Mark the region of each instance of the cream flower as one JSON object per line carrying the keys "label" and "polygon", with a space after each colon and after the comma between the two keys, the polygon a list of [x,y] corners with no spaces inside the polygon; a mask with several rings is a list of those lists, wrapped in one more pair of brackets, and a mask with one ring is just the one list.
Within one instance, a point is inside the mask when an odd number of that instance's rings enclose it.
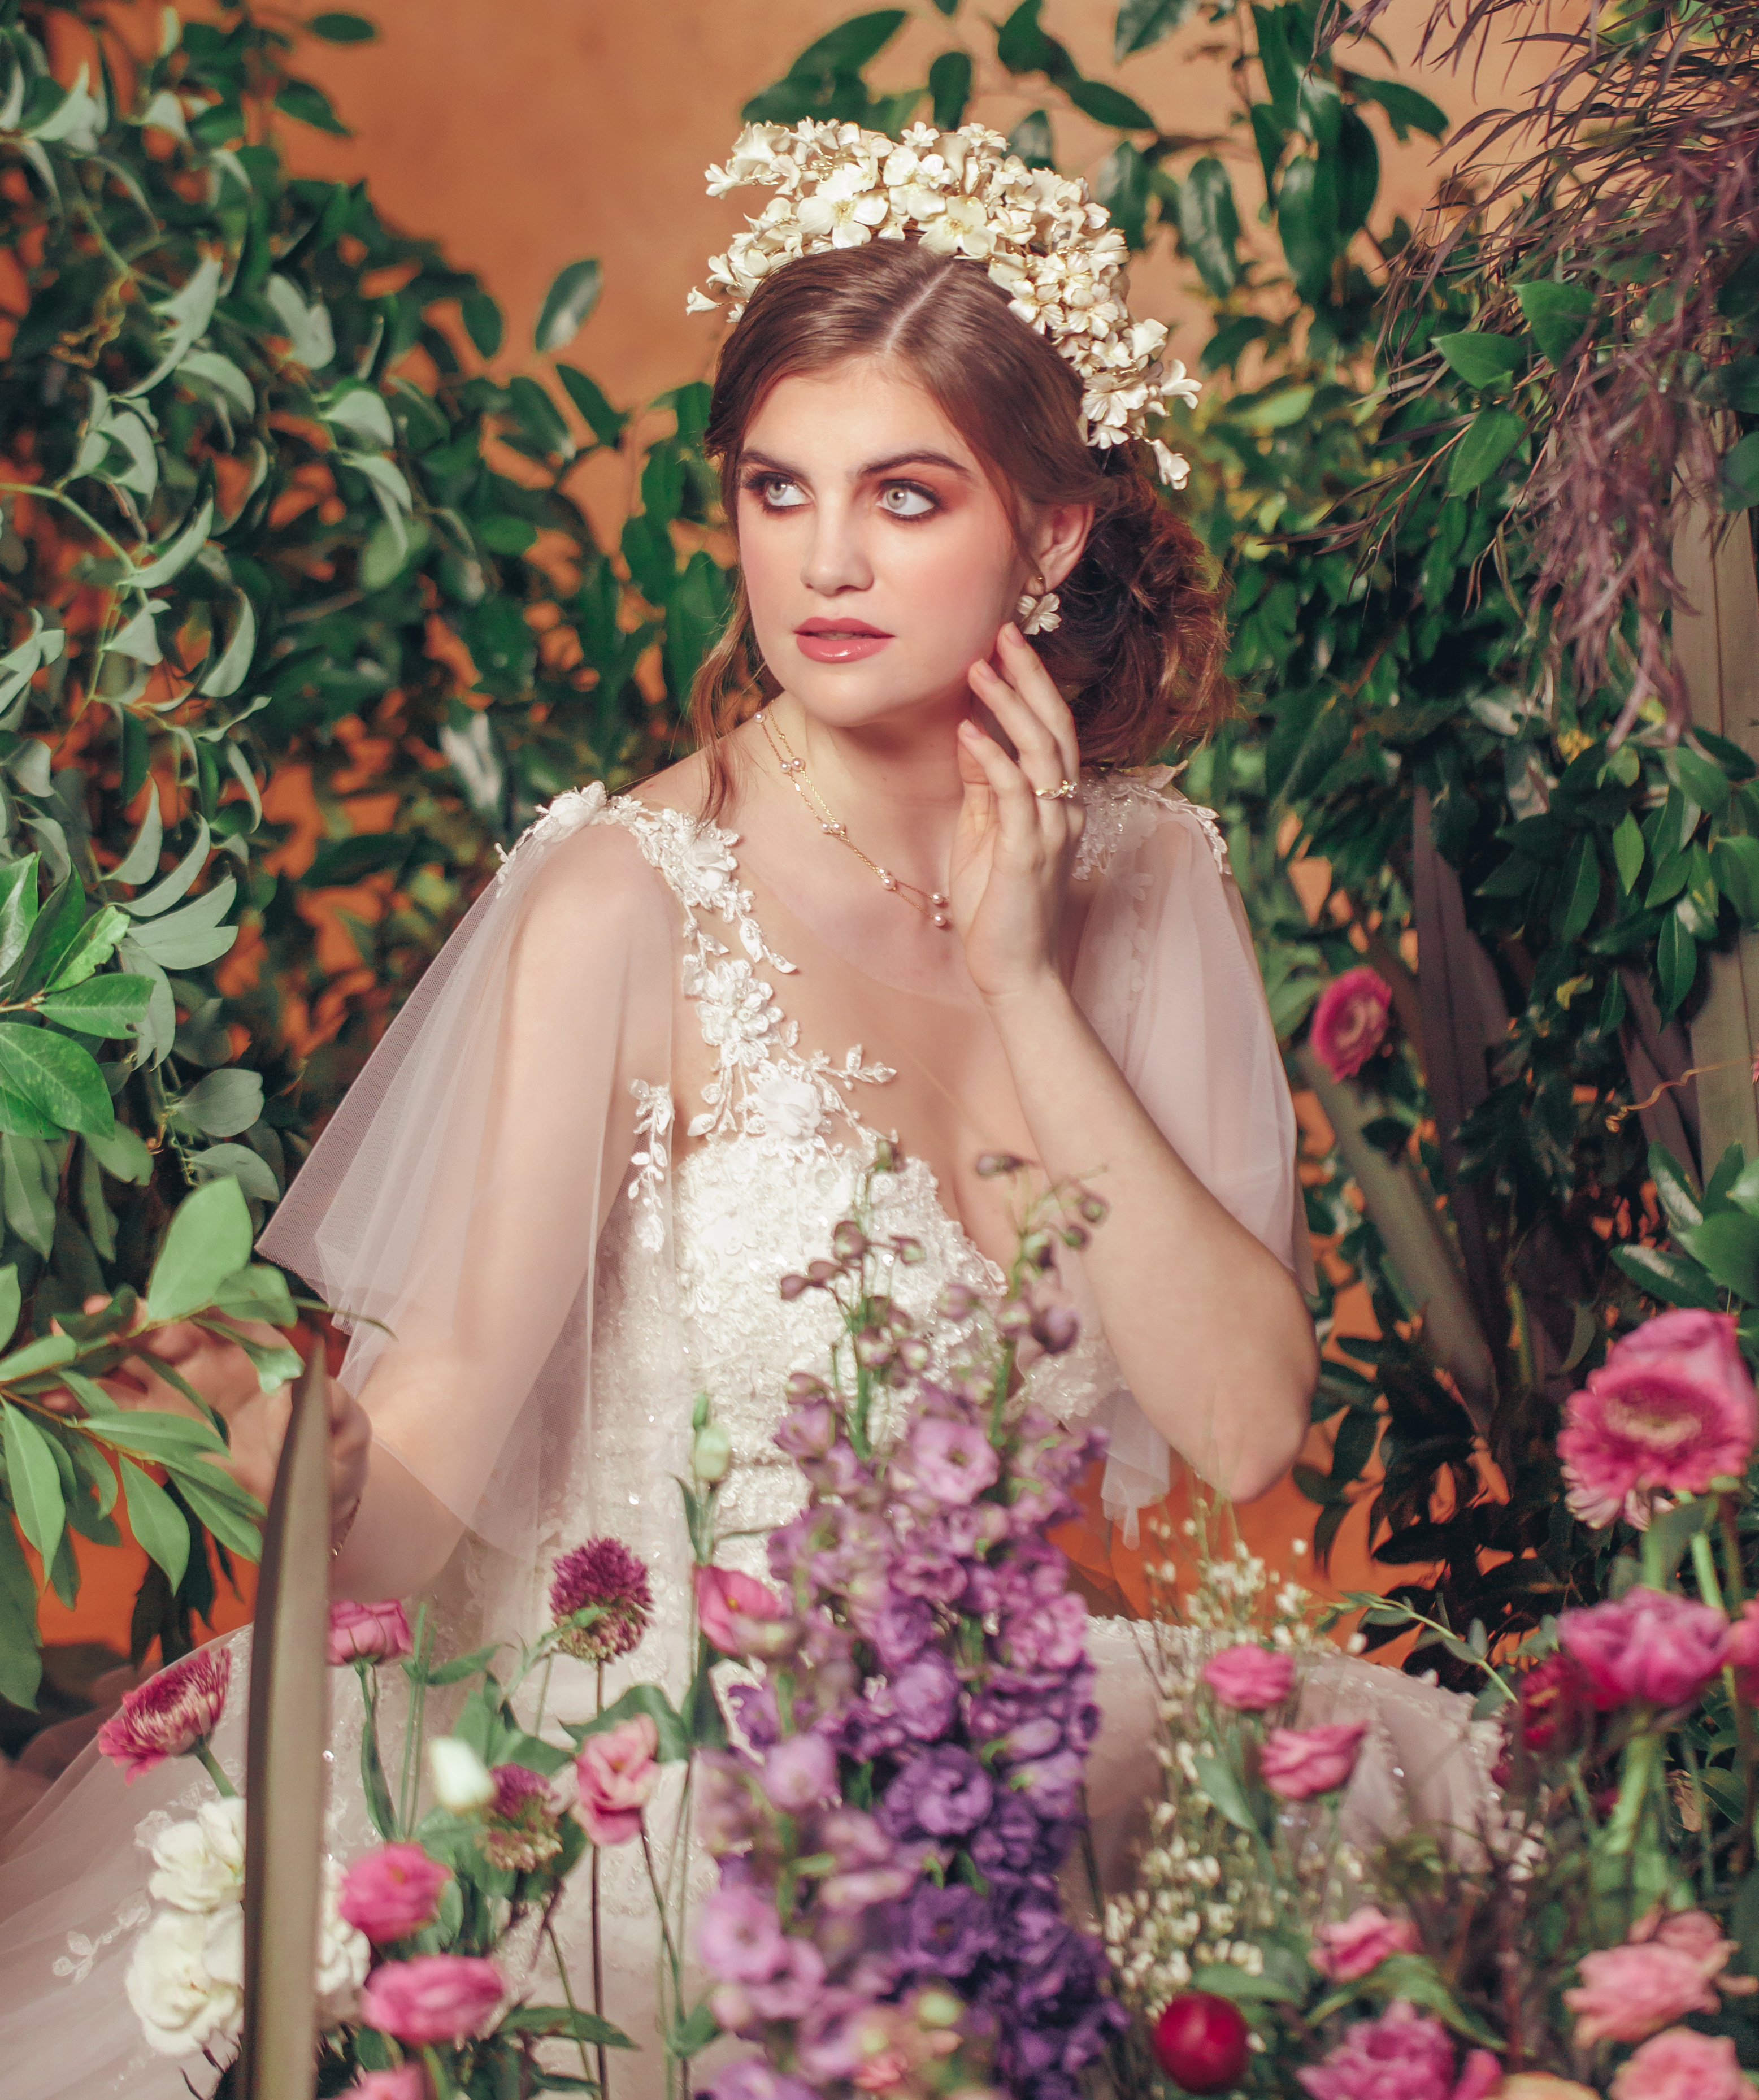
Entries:
{"label": "cream flower", "polygon": [[241,1972],[242,1911],[236,1903],[212,1913],[168,1908],[157,1913],[135,1943],[126,1977],[126,1990],[150,2049],[170,2058],[191,2054],[214,2041],[236,2039],[241,2023],[241,1983],[229,1980],[235,1935]]}
{"label": "cream flower", "polygon": [[151,1849],[157,1870],[149,1879],[149,1892],[154,1898],[187,1912],[205,1912],[239,1899],[243,1889],[245,1804],[240,1798],[205,1802],[194,1819],[170,1824],[157,1833]]}
{"label": "cream flower", "polygon": [[972,196],[954,196],[946,201],[944,209],[922,232],[922,245],[941,254],[962,254],[980,260],[991,253],[993,237],[988,211],[980,201]]}
{"label": "cream flower", "polygon": [[885,192],[872,188],[868,168],[857,165],[840,168],[820,183],[814,194],[802,200],[797,208],[798,224],[808,236],[828,236],[833,246],[840,249],[864,244],[871,238],[873,230],[884,223],[892,206]]}

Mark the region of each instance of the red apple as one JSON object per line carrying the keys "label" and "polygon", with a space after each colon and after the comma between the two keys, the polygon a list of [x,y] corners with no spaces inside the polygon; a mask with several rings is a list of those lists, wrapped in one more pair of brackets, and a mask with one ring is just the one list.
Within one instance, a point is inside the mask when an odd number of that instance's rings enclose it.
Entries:
{"label": "red apple", "polygon": [[1156,2022],[1153,2036],[1153,2051],[1162,2071],[1189,2094],[1211,2095],[1226,2092],[1237,2083],[1245,2072],[1249,2058],[1247,2023],[1235,2004],[1216,1994],[1196,1991],[1182,1993],[1169,2004]]}

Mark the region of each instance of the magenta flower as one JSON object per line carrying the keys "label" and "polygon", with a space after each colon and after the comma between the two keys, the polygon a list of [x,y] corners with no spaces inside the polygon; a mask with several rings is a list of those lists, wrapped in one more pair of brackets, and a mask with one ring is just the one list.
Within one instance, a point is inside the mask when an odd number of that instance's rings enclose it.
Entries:
{"label": "magenta flower", "polygon": [[1310,1031],[1310,1048],[1334,1078],[1340,1080],[1354,1075],[1379,1047],[1386,1034],[1391,992],[1388,983],[1371,967],[1360,966],[1348,970],[1327,984],[1316,1004]]}
{"label": "magenta flower", "polygon": [[377,1946],[396,1941],[417,1931],[433,1919],[441,1891],[453,1877],[450,1869],[431,1859],[418,1843],[389,1843],[354,1860],[345,1873],[337,1904],[340,1915]]}
{"label": "magenta flower", "polygon": [[724,1885],[704,1901],[699,1916],[697,1938],[699,1955],[705,1968],[719,1979],[735,1983],[763,1983],[775,1974],[787,1959],[787,1949],[774,1904],[757,1888],[736,1884]]}
{"label": "magenta flower", "polygon": [[1710,2036],[1687,2028],[1673,2028],[1644,2043],[1617,2071],[1611,2088],[1611,2100],[1751,2100],[1752,2088],[1739,2066],[1734,2040],[1727,2036]]}
{"label": "magenta flower", "polygon": [[1622,1511],[1633,1523],[1646,1523],[1651,1493],[1702,1493],[1717,1476],[1743,1476],[1759,1432],[1759,1396],[1737,1343],[1733,1315],[1681,1308],[1654,1317],[1614,1344],[1603,1366],[1589,1374],[1585,1389],[1571,1396],[1558,1444],[1572,1511],[1591,1526],[1608,1525]]}
{"label": "magenta flower", "polygon": [[330,1604],[327,1661],[336,1667],[359,1661],[375,1664],[407,1657],[412,1653],[412,1637],[403,1606],[395,1599],[364,1603],[339,1599]]}
{"label": "magenta flower", "polygon": [[605,1661],[631,1652],[641,1641],[653,1608],[646,1566],[615,1538],[595,1538],[559,1557],[553,1569],[550,1603],[553,1619],[559,1624],[589,1607],[598,1607],[600,1615],[585,1626],[568,1628],[557,1643],[563,1652],[589,1661]]}
{"label": "magenta flower", "polygon": [[831,1745],[822,1734],[805,1733],[786,1738],[768,1753],[762,1776],[763,1790],[773,1806],[787,1814],[800,1814],[831,1798],[836,1792],[836,1754]]}
{"label": "magenta flower", "polygon": [[1219,1652],[1202,1668],[1201,1677],[1220,1705],[1237,1711],[1262,1711],[1279,1705],[1289,1697],[1294,1683],[1294,1663],[1291,1656],[1249,1641],[1240,1643]]}
{"label": "magenta flower", "polygon": [[124,1695],[119,1711],[102,1726],[96,1740],[99,1750],[119,1766],[129,1783],[170,1757],[191,1754],[207,1741],[223,1712],[230,1679],[231,1651],[218,1646],[195,1651],[155,1674],[145,1684]]}
{"label": "magenta flower", "polygon": [[430,2087],[424,2067],[418,2062],[407,2062],[389,2069],[362,2072],[359,2079],[340,2096],[340,2100],[428,2100]]}
{"label": "magenta flower", "polygon": [[1409,1918],[1391,1917],[1373,1905],[1362,1905],[1343,1921],[1322,1926],[1317,1932],[1309,1960],[1316,1971],[1335,1982],[1349,1982],[1366,1975],[1391,1954],[1417,1952],[1420,1942]]}
{"label": "magenta flower", "polygon": [[760,1582],[738,1572],[713,1567],[699,1567],[696,1574],[696,1599],[700,1630],[711,1645],[725,1655],[750,1653],[760,1622],[780,1621],[787,1610],[783,1600]]}
{"label": "magenta flower", "polygon": [[1732,1631],[1723,1613],[1677,1595],[1638,1586],[1617,1599],[1562,1614],[1558,1636],[1564,1649],[1586,1674],[1594,1705],[1602,1711],[1637,1702],[1671,1710],[1691,1705],[1728,1658]]}
{"label": "magenta flower", "polygon": [[1300,1802],[1343,1786],[1353,1771],[1366,1729],[1365,1724],[1335,1724],[1304,1729],[1277,1728],[1269,1731],[1261,1752],[1261,1774],[1267,1788],[1285,1799]]}
{"label": "magenta flower", "polygon": [[1580,1983],[1563,1994],[1574,2018],[1574,2039],[1585,2051],[1603,2039],[1629,2043],[1642,2040],[1691,2012],[1715,2012],[1719,2006],[1717,1994],[1708,1986],[1701,1962],[1683,1950],[1653,1941],[1589,1953],[1579,1963]]}
{"label": "magenta flower", "polygon": [[644,1714],[584,1739],[575,1767],[580,1820],[594,1844],[603,1846],[626,1842],[640,1833],[643,1809],[658,1780],[658,1728],[651,1716]]}
{"label": "magenta flower", "polygon": [[981,1427],[974,1423],[939,1417],[919,1418],[911,1433],[908,1448],[910,1468],[919,1485],[940,1505],[957,1507],[970,1504],[999,1477],[999,1456]]}
{"label": "magenta flower", "polygon": [[1298,2080],[1314,2100],[1453,2100],[1456,2091],[1453,2045],[1440,2021],[1417,2013],[1409,2003],[1395,2000],[1378,2019],[1356,2022],[1320,2064],[1297,2071]]}
{"label": "magenta flower", "polygon": [[413,2046],[461,2041],[479,2032],[505,1995],[502,1975],[496,1963],[486,1958],[440,1954],[382,1964],[371,1973],[361,1994],[361,2017],[366,2025]]}

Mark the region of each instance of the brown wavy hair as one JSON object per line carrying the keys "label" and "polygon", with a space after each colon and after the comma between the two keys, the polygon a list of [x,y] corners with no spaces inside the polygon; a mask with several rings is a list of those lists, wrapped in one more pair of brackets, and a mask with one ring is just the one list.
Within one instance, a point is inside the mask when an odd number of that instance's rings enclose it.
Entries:
{"label": "brown wavy hair", "polygon": [[[1012,515],[1022,549],[1031,510],[1042,505],[1091,505],[1095,523],[1079,562],[1060,585],[1060,626],[1036,640],[1043,662],[1070,701],[1084,762],[1100,770],[1145,764],[1170,744],[1198,743],[1233,711],[1222,668],[1227,644],[1218,569],[1195,530],[1159,499],[1139,444],[1091,448],[1080,433],[1081,380],[1050,343],[1020,320],[982,267],[903,240],[808,255],[788,263],[759,286],[721,352],[704,445],[719,468],[726,516],[736,523],[739,464],[747,430],[779,382],[866,356],[902,360],[977,457]],[[741,579],[725,630],[701,664],[691,693],[691,723],[708,764],[708,814],[718,815],[732,787],[725,733],[779,687],[760,656]]]}

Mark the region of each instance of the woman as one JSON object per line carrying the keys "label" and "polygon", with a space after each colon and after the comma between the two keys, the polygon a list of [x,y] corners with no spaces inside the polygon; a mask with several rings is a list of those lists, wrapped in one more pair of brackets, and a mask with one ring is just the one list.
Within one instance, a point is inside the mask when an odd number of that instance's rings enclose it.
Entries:
{"label": "woman", "polygon": [[[1214,820],[1142,765],[1221,717],[1219,602],[1200,542],[1153,492],[1141,433],[1162,330],[1131,324],[1112,289],[1122,251],[1097,210],[1003,157],[996,138],[756,129],[721,182],[758,173],[779,195],[717,280],[752,294],[722,352],[709,432],[740,557],[734,615],[698,684],[698,752],[628,796],[566,795],[530,830],[417,991],[277,1212],[262,1246],[359,1317],[339,1383],[332,1485],[337,1590],[359,1598],[434,1593],[457,1633],[535,1631],[553,1559],[589,1534],[614,1532],[650,1565],[655,1622],[614,1680],[686,1678],[689,1560],[673,1476],[686,1470],[693,1395],[708,1392],[734,1445],[722,1518],[757,1572],[763,1533],[799,1506],[799,1478],[770,1443],[789,1370],[822,1363],[835,1313],[821,1293],[783,1300],[777,1283],[825,1251],[883,1134],[902,1146],[902,1170],[876,1181],[877,1230],[919,1240],[925,1259],[894,1276],[898,1301],[923,1316],[949,1283],[990,1284],[1013,1251],[1007,1180],[977,1171],[980,1154],[1011,1153],[1100,1189],[1111,1215],[1061,1280],[1083,1318],[1077,1346],[1028,1372],[1035,1396],[1065,1418],[1100,1415],[1112,1432],[1105,1505],[1122,1522],[1166,1487],[1168,1446],[1225,1493],[1250,1499],[1283,1476],[1301,1443],[1316,1369],[1292,1111],[1241,906]],[[1148,1688],[1126,1628],[1096,1627],[1109,1720],[1094,1774],[1127,1805],[1150,1784]],[[607,1860],[609,2013],[650,2043],[651,1963],[633,1860]],[[280,1432],[246,1365],[192,1335],[183,1369],[231,1416],[240,1466],[264,1488]],[[968,258],[985,212],[1004,227],[987,267]],[[584,1673],[551,1689],[552,1711],[589,1698]],[[658,2072],[618,2072],[619,2093],[657,2090]],[[1040,262],[1065,303],[1031,303]],[[140,1812],[112,1783],[111,1829]],[[844,241],[851,223],[906,237]]]}

